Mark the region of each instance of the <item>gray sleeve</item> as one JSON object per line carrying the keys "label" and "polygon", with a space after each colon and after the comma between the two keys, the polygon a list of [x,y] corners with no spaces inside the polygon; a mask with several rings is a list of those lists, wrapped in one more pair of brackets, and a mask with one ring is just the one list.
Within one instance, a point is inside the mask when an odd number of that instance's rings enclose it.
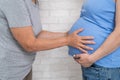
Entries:
{"label": "gray sleeve", "polygon": [[15,27],[20,27],[31,26],[30,16],[28,10],[24,1],[25,0],[9,0],[6,2],[5,3],[2,8],[3,8],[3,12],[8,22],[10,28]]}

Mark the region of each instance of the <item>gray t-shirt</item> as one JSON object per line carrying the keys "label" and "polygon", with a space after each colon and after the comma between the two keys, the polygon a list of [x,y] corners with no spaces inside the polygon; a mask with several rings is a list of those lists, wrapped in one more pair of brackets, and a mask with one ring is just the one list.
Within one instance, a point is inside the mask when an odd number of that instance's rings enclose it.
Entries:
{"label": "gray t-shirt", "polygon": [[35,53],[27,53],[19,44],[14,38],[11,33],[10,30],[10,28],[16,27],[20,28],[18,27],[32,26],[35,36],[40,32],[42,28],[41,27],[39,15],[39,8],[38,3],[36,4],[33,3],[32,0],[0,0],[0,80],[23,80],[23,79],[29,72],[31,68],[33,62],[35,58]]}

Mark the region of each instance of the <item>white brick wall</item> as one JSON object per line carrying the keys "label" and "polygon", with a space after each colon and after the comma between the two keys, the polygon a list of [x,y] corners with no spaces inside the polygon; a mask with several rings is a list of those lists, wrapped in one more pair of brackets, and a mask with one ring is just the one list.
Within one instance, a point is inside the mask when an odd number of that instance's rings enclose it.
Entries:
{"label": "white brick wall", "polygon": [[[73,57],[68,56],[67,47],[60,47],[62,48],[53,49],[55,50],[42,51],[38,53],[35,61],[33,67],[33,80],[81,80],[81,70],[80,65],[75,62],[72,58]],[[43,29],[51,31],[59,31],[61,32],[68,31],[74,22],[79,18],[81,6],[81,1],[79,0],[40,0],[40,8],[41,22],[43,26]]]}

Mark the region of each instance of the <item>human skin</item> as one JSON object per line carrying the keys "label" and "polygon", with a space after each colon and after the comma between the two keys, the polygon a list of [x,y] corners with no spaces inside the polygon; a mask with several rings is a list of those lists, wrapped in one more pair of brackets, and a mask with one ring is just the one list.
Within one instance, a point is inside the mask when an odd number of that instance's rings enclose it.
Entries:
{"label": "human skin", "polygon": [[[77,34],[82,31],[84,30],[82,29],[80,29],[69,35],[68,36],[67,32],[63,33],[59,32],[54,32],[44,31],[44,30],[39,33],[37,37],[35,37],[33,31],[32,26],[26,26],[19,28],[15,28],[15,27],[10,29],[12,34],[13,34],[13,36],[17,41],[24,49],[25,51],[29,52],[33,52],[47,50],[60,47],[63,46],[72,46],[79,49],[84,52],[88,52],[85,50],[93,50],[93,49],[85,45],[86,44],[94,44],[95,42],[93,41],[93,37],[91,36],[78,36]],[[34,3],[37,3],[35,2],[37,1],[33,0]]]}
{"label": "human skin", "polygon": [[95,62],[104,57],[108,55],[115,50],[120,46],[120,0],[116,0],[115,3],[116,1],[116,10],[115,25],[115,29],[114,30],[108,37],[100,47],[101,48],[99,48],[92,54],[91,55],[87,53],[80,54],[73,56],[76,58],[80,57],[78,58],[80,59],[75,59],[78,63],[85,67],[89,67]]}

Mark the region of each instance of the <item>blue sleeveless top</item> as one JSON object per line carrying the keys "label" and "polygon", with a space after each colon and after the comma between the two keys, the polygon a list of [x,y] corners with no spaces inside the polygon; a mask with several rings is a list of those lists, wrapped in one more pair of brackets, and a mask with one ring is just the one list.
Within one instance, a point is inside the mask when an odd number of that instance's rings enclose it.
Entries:
{"label": "blue sleeveless top", "polygon": [[[95,39],[93,40],[97,43],[93,45],[87,45],[93,48],[95,49],[91,51],[87,51],[89,52],[89,54],[95,53],[93,52],[98,49],[103,43],[106,39],[113,31],[115,27],[115,13],[116,9],[115,7],[116,5],[114,1],[112,0],[85,0],[85,1],[82,8],[81,12],[81,16],[80,17],[75,23],[72,27],[70,31],[68,32],[71,33],[80,28],[85,28],[83,29],[85,30],[77,35],[84,36],[94,36]],[[103,58],[96,62],[96,64],[101,66],[108,67],[120,67],[120,48],[117,49],[109,55]],[[70,46],[69,47],[69,54],[73,56],[74,54],[78,54],[82,53],[81,51],[77,49]]]}

